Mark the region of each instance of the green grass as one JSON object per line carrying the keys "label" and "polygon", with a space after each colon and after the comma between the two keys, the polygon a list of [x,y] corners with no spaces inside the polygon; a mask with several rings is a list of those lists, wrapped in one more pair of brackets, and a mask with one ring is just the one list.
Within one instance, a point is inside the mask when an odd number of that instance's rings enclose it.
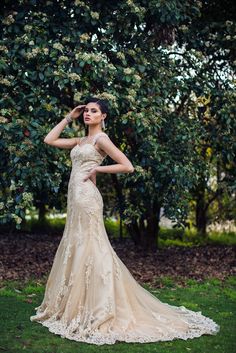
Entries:
{"label": "green grass", "polygon": [[[158,239],[158,246],[161,248],[168,246],[184,246],[205,245],[209,244],[226,245],[236,245],[236,233],[230,232],[209,232],[206,238],[199,236],[195,228],[188,229],[174,228],[170,229],[161,227]],[[54,219],[48,218],[42,225],[36,218],[32,218],[28,220],[23,229],[27,231],[37,232],[39,230],[44,231],[48,231],[46,233],[63,232],[65,225],[66,217],[62,218],[56,217]],[[115,239],[119,237],[119,222],[109,218],[110,219],[105,219],[105,224],[107,232],[109,236]],[[129,237],[126,227],[123,224],[123,237],[125,238]]]}
{"label": "green grass", "polygon": [[231,276],[223,282],[215,278],[199,283],[195,280],[189,279],[185,288],[178,285],[169,277],[158,278],[157,283],[161,284],[165,287],[161,289],[150,288],[147,284],[143,286],[164,302],[174,305],[183,305],[192,310],[199,311],[216,321],[221,327],[220,331],[216,336],[206,335],[185,341],[178,339],[166,342],[159,342],[143,344],[137,343],[127,343],[119,342],[114,345],[106,345],[98,346],[64,339],[59,336],[49,332],[47,328],[35,322],[30,322],[29,317],[35,313],[34,307],[40,304],[43,298],[45,283],[45,279],[39,282],[32,280],[24,284],[16,281],[4,281],[0,290],[1,320],[0,352],[15,353],[62,353],[85,352],[133,352],[138,353],[149,352],[172,353],[182,353],[186,352],[195,353],[232,353],[236,351],[236,344],[234,336],[234,332],[236,325],[235,309],[236,307],[236,278]]}
{"label": "green grass", "polygon": [[160,231],[158,242],[159,247],[172,246],[182,246],[205,245],[209,244],[222,245],[236,245],[236,233],[232,232],[209,232],[206,238],[202,237],[197,233],[196,229],[186,229],[184,230],[176,228],[170,229],[165,228],[161,228]]}

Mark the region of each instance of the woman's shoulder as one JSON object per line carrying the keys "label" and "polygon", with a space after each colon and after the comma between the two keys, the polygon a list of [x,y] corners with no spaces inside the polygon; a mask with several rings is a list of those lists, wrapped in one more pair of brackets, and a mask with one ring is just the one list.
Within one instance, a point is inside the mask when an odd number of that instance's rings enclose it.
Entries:
{"label": "woman's shoulder", "polygon": [[99,138],[105,136],[103,137],[108,137],[109,138],[108,134],[104,132],[101,132],[97,133],[94,137],[95,141],[96,140]]}
{"label": "woman's shoulder", "polygon": [[98,140],[101,141],[104,137],[110,139],[107,133],[103,132],[101,132],[97,134],[96,135],[94,138],[94,143],[98,142]]}

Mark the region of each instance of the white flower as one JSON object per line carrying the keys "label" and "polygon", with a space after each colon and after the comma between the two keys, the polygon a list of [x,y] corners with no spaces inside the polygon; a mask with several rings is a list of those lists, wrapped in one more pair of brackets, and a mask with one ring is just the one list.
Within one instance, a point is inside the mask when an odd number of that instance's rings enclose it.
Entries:
{"label": "white flower", "polygon": [[104,92],[103,92],[97,96],[102,99],[102,98],[113,101],[116,101],[116,97],[110,93]]}
{"label": "white flower", "polygon": [[203,57],[203,55],[201,51],[195,51],[195,55],[198,59],[202,59]]}
{"label": "white flower", "polygon": [[62,42],[70,42],[70,37],[63,37],[62,40]]}
{"label": "white flower", "polygon": [[33,48],[31,52],[24,53],[26,54],[24,56],[28,59],[30,59],[35,58],[39,53],[40,55],[41,49],[42,48],[36,47],[38,48]]}
{"label": "white flower", "polygon": [[138,13],[144,15],[146,13],[146,9],[145,8],[140,6],[140,7],[135,4],[132,0],[128,0],[127,3],[127,4],[130,8],[131,12],[136,13]]}
{"label": "white flower", "polygon": [[126,68],[125,67],[124,72],[126,75],[132,74],[132,72],[131,68]]}
{"label": "white flower", "polygon": [[120,60],[125,60],[125,56],[124,53],[120,52],[117,52],[117,58],[122,59]]}
{"label": "white flower", "polygon": [[82,60],[86,62],[86,61],[91,60],[97,62],[101,62],[102,60],[105,61],[106,59],[105,55],[104,55],[100,53],[90,53],[78,52],[80,53],[76,53],[75,56],[76,60]]}
{"label": "white flower", "polygon": [[79,0],[75,0],[75,3],[74,1],[75,6],[85,6],[85,3],[83,1]]}
{"label": "white flower", "polygon": [[0,117],[0,123],[5,123],[9,121],[5,118],[6,117],[1,116]]}
{"label": "white flower", "polygon": [[127,100],[133,103],[135,102],[135,100],[134,96],[130,95],[129,95],[125,98],[127,98]]}
{"label": "white flower", "polygon": [[79,37],[81,42],[84,43],[82,42],[87,42],[90,38],[89,34],[88,33],[84,33]]}
{"label": "white flower", "polygon": [[14,219],[17,224],[20,224],[22,222],[22,218],[15,214],[11,214],[13,219]]}
{"label": "white flower", "polygon": [[0,83],[6,86],[11,86],[11,82],[5,78],[0,78]]}
{"label": "white flower", "polygon": [[63,51],[64,48],[62,44],[58,43],[54,43],[53,46],[53,48],[59,50],[59,51]]}
{"label": "white flower", "polygon": [[8,53],[8,48],[4,45],[0,45],[0,51],[2,51],[6,53]]}
{"label": "white flower", "polygon": [[30,32],[31,31],[33,27],[29,25],[26,25],[25,24],[24,29],[26,32]]}
{"label": "white flower", "polygon": [[135,52],[133,49],[130,49],[126,52],[129,52],[127,53],[133,56],[135,56],[136,53]]}
{"label": "white flower", "polygon": [[141,77],[137,74],[134,75],[135,80],[140,81],[141,79]]}
{"label": "white flower", "polygon": [[181,25],[179,28],[181,31],[186,32],[188,31],[188,27],[185,25]]}
{"label": "white flower", "polygon": [[66,56],[60,56],[58,60],[60,62],[68,62],[69,60],[70,59]]}
{"label": "white flower", "polygon": [[33,40],[32,39],[29,43],[29,45],[34,45],[35,44]]}
{"label": "white flower", "polygon": [[31,202],[33,199],[33,197],[31,193],[25,192],[24,192],[22,196],[24,201],[29,202]]}
{"label": "white flower", "polygon": [[11,181],[10,190],[12,191],[16,190],[15,182],[12,180]]}
{"label": "white flower", "polygon": [[3,19],[2,23],[8,25],[10,25],[15,22],[15,20],[12,15],[7,16],[5,19]]}
{"label": "white flower", "polygon": [[135,170],[136,172],[142,174],[140,175],[145,175],[146,173],[146,171],[141,167],[143,166],[139,166],[139,165],[135,167]]}
{"label": "white flower", "polygon": [[76,101],[80,101],[82,96],[82,93],[81,92],[77,92],[77,90],[74,94],[74,100]]}
{"label": "white flower", "polygon": [[91,11],[91,16],[93,19],[97,19],[98,21],[99,17],[99,13],[97,12],[96,12]]}
{"label": "white flower", "polygon": [[116,71],[116,67],[111,63],[110,62],[107,66],[110,71]]}
{"label": "white flower", "polygon": [[68,76],[72,81],[80,81],[81,79],[81,78],[78,74],[74,73],[69,73]]}
{"label": "white flower", "polygon": [[129,91],[129,95],[133,97],[136,97],[137,93],[134,89],[130,89]]}

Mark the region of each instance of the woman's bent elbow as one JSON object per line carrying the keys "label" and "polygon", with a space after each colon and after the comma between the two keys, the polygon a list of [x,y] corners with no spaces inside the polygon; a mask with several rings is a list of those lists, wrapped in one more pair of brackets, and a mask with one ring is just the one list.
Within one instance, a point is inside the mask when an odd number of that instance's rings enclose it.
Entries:
{"label": "woman's bent elbow", "polygon": [[43,141],[44,143],[49,144],[50,144],[49,140],[45,137]]}
{"label": "woman's bent elbow", "polygon": [[128,173],[133,173],[134,171],[134,167],[133,166],[129,166],[127,170]]}

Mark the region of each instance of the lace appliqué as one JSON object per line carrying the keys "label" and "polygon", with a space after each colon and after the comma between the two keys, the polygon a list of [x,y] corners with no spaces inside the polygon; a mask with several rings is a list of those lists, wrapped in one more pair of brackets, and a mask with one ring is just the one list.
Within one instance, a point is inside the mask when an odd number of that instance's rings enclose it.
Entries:
{"label": "lace appliqu\u00e9", "polygon": [[63,265],[66,265],[68,261],[69,257],[70,258],[72,254],[71,250],[72,248],[72,246],[70,242],[66,247],[64,258],[63,263]]}
{"label": "lace appliqu\u00e9", "polygon": [[93,266],[94,260],[93,256],[90,255],[87,262],[86,261],[85,268],[86,268],[85,271],[85,279],[86,289],[88,290],[90,282],[91,273]]}
{"label": "lace appliqu\u00e9", "polygon": [[120,279],[121,273],[121,269],[118,261],[116,256],[117,256],[115,252],[112,249],[112,256],[115,268],[115,276],[119,279]]}
{"label": "lace appliqu\u00e9", "polygon": [[105,308],[105,312],[108,314],[112,314],[113,310],[112,311],[113,307],[113,302],[111,297],[110,296],[107,298],[107,302]]}
{"label": "lace appliqu\u00e9", "polygon": [[106,285],[110,280],[111,271],[107,271],[106,273],[101,274],[101,277],[104,284]]}
{"label": "lace appliqu\u00e9", "polygon": [[[170,341],[178,338],[186,340],[195,338],[205,334],[210,334],[214,335],[219,331],[219,327],[215,322],[208,318],[203,318],[199,313],[191,314],[191,321],[195,323],[189,325],[189,329],[185,333],[181,333],[173,329],[167,331],[169,333],[159,332],[155,335],[137,334],[134,332],[130,332],[124,331],[120,333],[112,331],[111,324],[108,333],[103,332],[99,332],[99,327],[93,327],[93,325],[95,318],[92,313],[90,313],[84,309],[84,314],[77,315],[68,325],[62,320],[57,320],[57,315],[53,315],[50,319],[43,321],[38,320],[42,325],[48,327],[50,332],[60,335],[62,338],[99,345],[110,344],[115,344],[116,341],[129,342],[145,343],[163,341]],[[110,312],[111,304],[107,304],[107,311]]]}

